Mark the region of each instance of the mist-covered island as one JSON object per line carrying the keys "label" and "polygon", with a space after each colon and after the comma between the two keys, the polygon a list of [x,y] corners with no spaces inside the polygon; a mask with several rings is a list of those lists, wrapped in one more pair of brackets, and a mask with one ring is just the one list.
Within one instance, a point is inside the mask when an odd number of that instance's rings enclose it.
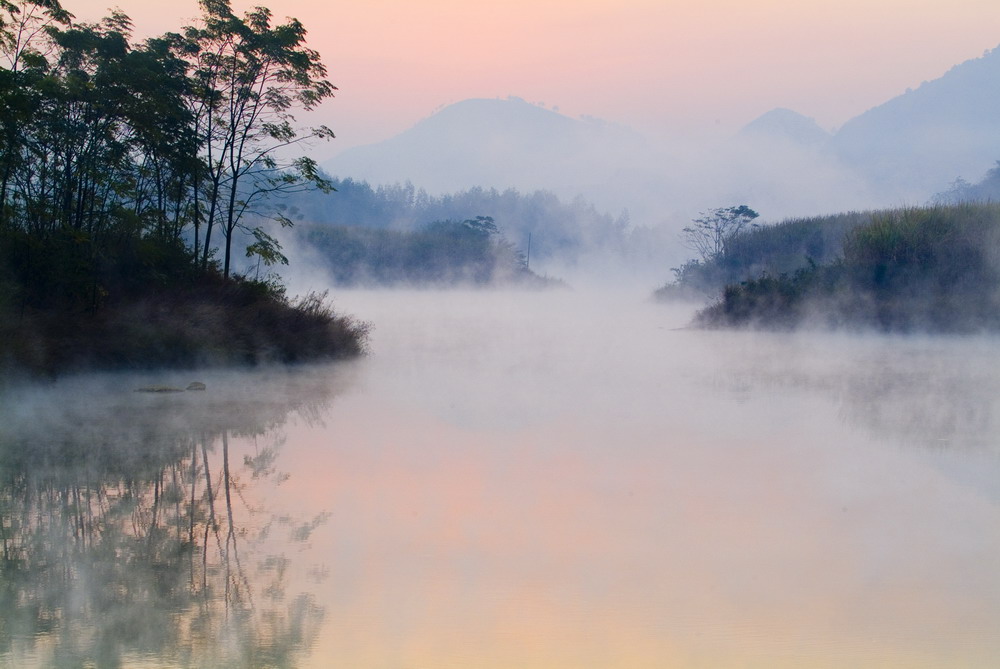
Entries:
{"label": "mist-covered island", "polygon": [[758,215],[747,207],[715,210],[684,230],[689,247],[701,255],[674,270],[677,279],[654,292],[658,300],[722,295],[697,314],[694,324],[704,327],[875,329],[902,332],[976,332],[1000,330],[1000,206],[986,201],[961,202],[789,220],[764,227],[751,222]]}

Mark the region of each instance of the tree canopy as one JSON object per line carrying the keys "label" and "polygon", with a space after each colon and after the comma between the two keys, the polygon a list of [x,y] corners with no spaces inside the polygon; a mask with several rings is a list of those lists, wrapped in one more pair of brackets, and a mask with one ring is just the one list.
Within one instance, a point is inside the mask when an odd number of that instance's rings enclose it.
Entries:
{"label": "tree canopy", "polygon": [[333,137],[330,129],[299,127],[294,113],[313,109],[335,93],[318,53],[306,47],[304,26],[294,18],[276,24],[266,7],[235,15],[228,0],[201,0],[202,18],[180,31],[141,41],[134,40],[130,17],[116,10],[97,23],[78,22],[58,0],[0,0],[0,372],[11,366],[48,373],[81,367],[254,363],[352,355],[362,352],[367,326],[334,314],[318,295],[291,300],[273,275],[246,277],[235,271],[233,254],[244,251],[258,267],[288,262],[268,224],[292,224],[279,210],[280,196],[311,188],[330,189],[313,161],[294,152],[301,143]]}
{"label": "tree canopy", "polygon": [[726,243],[752,224],[759,214],[746,205],[740,205],[713,209],[701,213],[701,217],[694,220],[692,225],[683,229],[685,245],[697,252],[704,261],[710,260],[719,256],[725,248]]}
{"label": "tree canopy", "polygon": [[194,26],[136,43],[128,15],[116,10],[98,23],[81,23],[57,0],[0,0],[0,281],[21,307],[61,300],[96,310],[108,296],[135,286],[215,269],[218,252],[223,276],[233,272],[232,252],[240,232],[247,236],[246,250],[267,264],[286,261],[274,236],[263,228],[269,217],[291,225],[276,209],[274,196],[310,188],[330,189],[311,159],[290,153],[295,145],[334,136],[327,127],[299,127],[294,112],[311,110],[335,93],[319,54],[305,45],[306,30],[297,19],[275,24],[270,11],[260,6],[238,17],[227,0],[201,0],[202,15]]}

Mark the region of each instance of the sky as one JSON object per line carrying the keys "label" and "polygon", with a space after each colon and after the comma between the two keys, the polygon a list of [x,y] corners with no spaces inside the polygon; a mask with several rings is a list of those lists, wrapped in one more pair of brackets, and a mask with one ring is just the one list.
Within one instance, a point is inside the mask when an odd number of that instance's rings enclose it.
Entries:
{"label": "sky", "polygon": [[[359,1],[299,0],[232,2],[237,12],[264,3],[280,21],[289,16],[299,19],[309,32],[308,44],[320,52],[339,94],[301,122],[328,124],[339,138],[313,151],[321,161],[349,147],[383,140],[403,131],[444,106],[465,99],[516,96],[572,116],[594,116],[647,133],[669,136],[707,132],[731,133],[773,107],[787,107],[812,118],[831,131],[849,119],[1000,44],[1000,4],[993,0],[662,0],[508,0],[502,4],[460,0],[363,0]],[[175,0],[165,3],[142,0],[62,0],[79,21],[95,21],[115,5],[134,19],[137,37],[154,35],[189,24],[199,14],[197,0]]]}

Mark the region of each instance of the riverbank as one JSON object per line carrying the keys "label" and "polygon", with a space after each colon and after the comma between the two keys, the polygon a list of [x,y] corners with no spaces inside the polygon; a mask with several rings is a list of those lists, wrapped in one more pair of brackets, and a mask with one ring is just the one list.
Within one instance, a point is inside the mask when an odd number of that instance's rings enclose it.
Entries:
{"label": "riverbank", "polygon": [[[826,248],[822,262],[800,250],[798,268],[776,272],[769,268],[790,266],[791,249],[799,249],[798,238],[785,232],[798,229],[792,224],[781,224],[732,239],[720,258],[697,268],[705,275],[748,244],[747,239],[787,240],[770,245],[770,252],[759,251],[752,261],[742,261],[748,272],[724,286],[717,301],[697,314],[696,325],[712,328],[723,327],[778,329],[805,327],[881,330],[899,332],[967,333],[1000,331],[1000,205],[989,203],[969,203],[960,205],[897,209],[870,213],[867,221],[845,231],[835,230],[842,239],[835,249]],[[824,234],[823,221],[816,220],[814,234]]]}
{"label": "riverbank", "polygon": [[291,363],[348,358],[365,353],[370,325],[335,312],[325,293],[289,299],[279,285],[237,278],[225,280],[208,278],[187,285],[147,290],[103,304],[96,310],[63,305],[46,307],[7,305],[0,317],[0,373],[51,376],[77,371],[255,365],[271,363]]}

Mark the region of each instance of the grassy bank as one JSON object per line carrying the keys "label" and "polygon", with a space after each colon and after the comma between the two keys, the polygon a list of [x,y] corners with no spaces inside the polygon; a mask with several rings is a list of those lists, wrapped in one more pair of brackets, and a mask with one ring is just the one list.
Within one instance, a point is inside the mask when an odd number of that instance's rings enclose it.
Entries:
{"label": "grassy bank", "polygon": [[969,332],[1000,330],[1000,204],[966,204],[920,208],[906,208],[873,213],[867,221],[845,232],[839,257],[822,265],[806,260],[805,267],[775,275],[767,273],[725,286],[720,300],[700,313],[696,322],[706,327],[749,327],[788,328],[804,326],[873,328],[895,331]]}
{"label": "grassy bank", "polygon": [[747,229],[727,239],[720,252],[710,257],[689,261],[674,270],[675,280],[654,291],[654,298],[663,302],[678,298],[711,299],[717,297],[725,286],[757,278],[766,274],[771,276],[790,275],[815,263],[821,265],[833,262],[842,256],[844,239],[850,231],[870,221],[874,212],[859,212],[855,211],[825,216],[789,219],[776,223]]}

